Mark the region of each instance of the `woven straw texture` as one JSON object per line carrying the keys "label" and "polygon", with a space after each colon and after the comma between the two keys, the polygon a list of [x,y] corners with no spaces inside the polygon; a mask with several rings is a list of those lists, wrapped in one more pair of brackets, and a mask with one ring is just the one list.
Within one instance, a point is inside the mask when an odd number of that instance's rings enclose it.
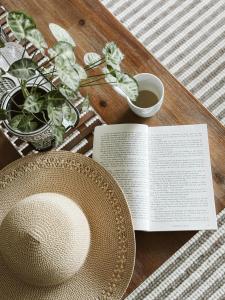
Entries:
{"label": "woven straw texture", "polygon": [[225,2],[222,0],[166,0],[138,0],[134,1],[128,0],[100,0],[139,40],[190,92],[194,94],[199,101],[223,124],[225,124],[225,27]]}
{"label": "woven straw texture", "polygon": [[200,231],[155,272],[146,280],[130,295],[125,300],[213,300],[225,300],[225,208],[218,216],[218,231]]}
{"label": "woven straw texture", "polygon": [[23,281],[36,286],[52,286],[65,282],[73,276],[83,265],[87,256],[90,246],[90,231],[88,222],[84,214],[78,205],[72,200],[60,194],[52,193],[39,193],[28,197],[18,202],[8,213],[2,222],[0,228],[0,251],[5,262],[9,268],[15,275]]}
{"label": "woven straw texture", "polygon": [[7,300],[11,299],[20,300],[27,300],[36,299],[40,300],[83,299],[120,299],[128,285],[133,271],[135,252],[135,241],[129,209],[123,194],[116,182],[104,169],[91,159],[81,155],[63,151],[52,151],[45,154],[30,155],[14,162],[6,167],[0,174],[1,205],[0,210],[0,223],[16,203],[32,194],[45,193],[59,193],[75,201],[80,206],[88,221],[90,228],[91,242],[89,252],[84,265],[71,279],[59,285],[51,287],[35,287],[22,282],[10,273],[1,256],[0,257],[0,300]]}

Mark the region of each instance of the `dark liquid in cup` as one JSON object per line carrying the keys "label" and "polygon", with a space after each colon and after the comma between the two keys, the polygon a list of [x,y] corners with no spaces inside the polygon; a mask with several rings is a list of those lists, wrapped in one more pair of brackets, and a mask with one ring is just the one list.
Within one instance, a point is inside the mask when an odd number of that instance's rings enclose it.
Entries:
{"label": "dark liquid in cup", "polygon": [[139,91],[139,94],[135,102],[133,103],[137,106],[143,108],[145,108],[153,106],[157,103],[159,99],[158,98],[154,93],[148,90],[143,90]]}

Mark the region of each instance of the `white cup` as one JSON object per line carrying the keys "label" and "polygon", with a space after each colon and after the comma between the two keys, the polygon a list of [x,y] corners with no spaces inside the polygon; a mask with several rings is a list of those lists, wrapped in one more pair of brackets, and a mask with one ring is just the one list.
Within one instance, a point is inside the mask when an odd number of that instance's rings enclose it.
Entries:
{"label": "white cup", "polygon": [[164,86],[161,80],[156,76],[152,74],[148,73],[141,73],[134,76],[134,77],[138,83],[139,89],[139,91],[143,90],[147,90],[152,92],[157,96],[158,100],[158,102],[154,105],[146,108],[142,108],[135,105],[135,101],[132,102],[120,89],[116,88],[115,89],[118,93],[127,98],[128,104],[131,110],[137,115],[144,118],[153,116],[154,115],[159,111],[162,105],[164,98]]}

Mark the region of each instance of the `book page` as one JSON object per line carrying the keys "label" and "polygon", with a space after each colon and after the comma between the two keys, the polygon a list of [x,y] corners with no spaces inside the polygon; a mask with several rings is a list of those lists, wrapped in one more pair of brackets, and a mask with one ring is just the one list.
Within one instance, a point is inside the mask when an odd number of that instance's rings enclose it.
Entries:
{"label": "book page", "polygon": [[212,179],[209,153],[207,127],[206,125],[185,125],[183,126],[176,126],[154,127],[149,128],[149,155],[150,185],[150,230],[153,231],[194,230],[207,229],[217,229]]}
{"label": "book page", "polygon": [[110,172],[117,181],[125,195],[131,210],[132,218],[135,230],[148,230],[149,226],[149,177],[148,144],[148,128],[146,125],[130,124],[122,124],[118,125],[104,125],[96,127],[94,133],[93,159],[100,163],[104,168]]}

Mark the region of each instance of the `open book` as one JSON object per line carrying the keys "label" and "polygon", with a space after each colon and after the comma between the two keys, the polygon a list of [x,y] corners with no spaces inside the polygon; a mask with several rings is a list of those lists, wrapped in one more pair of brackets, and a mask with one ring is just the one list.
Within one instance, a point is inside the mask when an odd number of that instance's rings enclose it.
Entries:
{"label": "open book", "polygon": [[135,230],[152,231],[166,231],[212,229],[217,229],[213,189],[208,142],[207,125],[189,125],[154,127],[148,127],[147,125],[133,124],[121,124],[119,125],[105,125],[96,127],[94,134],[94,141],[93,158],[109,171],[117,181],[126,196],[131,212]]}

